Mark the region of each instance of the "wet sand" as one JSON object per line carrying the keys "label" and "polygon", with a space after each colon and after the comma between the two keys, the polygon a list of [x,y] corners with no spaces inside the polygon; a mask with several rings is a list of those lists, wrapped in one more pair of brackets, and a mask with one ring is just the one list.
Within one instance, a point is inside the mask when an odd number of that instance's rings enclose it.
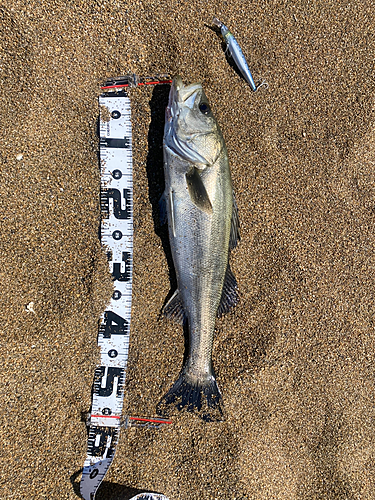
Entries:
{"label": "wet sand", "polygon": [[[87,436],[83,418],[90,406],[93,375],[98,356],[96,344],[98,319],[111,295],[112,283],[98,238],[100,184],[96,127],[100,86],[106,78],[130,72],[145,76],[159,73],[180,74],[186,83],[201,81],[226,139],[241,223],[241,242],[230,259],[240,287],[241,303],[217,324],[213,361],[225,403],[226,422],[206,424],[191,414],[176,414],[173,425],[161,430],[123,430],[114,461],[97,499],[125,500],[142,490],[162,492],[171,500],[341,500],[375,499],[374,323],[375,303],[375,223],[374,4],[338,1],[298,2],[185,2],[99,2],[5,0],[0,7],[0,99],[1,105],[0,170],[0,298],[1,454],[0,491],[1,499],[77,499],[79,475],[86,455]],[[161,137],[167,88],[132,89],[134,160],[134,274],[131,343],[124,414],[154,416],[156,405],[178,375],[185,351],[182,328],[160,318],[160,310],[173,285],[165,249],[165,230],[159,227],[157,201],[163,189]],[[269,86],[254,93],[228,64],[217,36],[208,28],[214,15],[229,26],[241,44],[256,81],[266,80]]]}

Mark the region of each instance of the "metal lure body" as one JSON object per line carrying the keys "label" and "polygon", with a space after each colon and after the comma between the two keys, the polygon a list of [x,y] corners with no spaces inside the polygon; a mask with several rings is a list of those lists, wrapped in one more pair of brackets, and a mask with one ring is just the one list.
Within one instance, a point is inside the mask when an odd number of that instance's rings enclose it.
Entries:
{"label": "metal lure body", "polygon": [[219,28],[224,41],[226,44],[227,48],[236,65],[242,74],[244,78],[254,92],[258,89],[255,83],[248,65],[244,55],[237,41],[234,36],[226,26],[220,21],[216,18],[213,18],[213,24],[218,28]]}

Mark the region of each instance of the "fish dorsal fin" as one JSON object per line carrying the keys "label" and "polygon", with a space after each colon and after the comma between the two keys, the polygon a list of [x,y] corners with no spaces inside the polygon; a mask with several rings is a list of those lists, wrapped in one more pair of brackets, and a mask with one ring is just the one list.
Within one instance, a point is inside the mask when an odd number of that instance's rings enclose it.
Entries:
{"label": "fish dorsal fin", "polygon": [[238,213],[238,209],[235,197],[233,192],[233,207],[232,211],[231,228],[230,234],[229,249],[231,250],[235,248],[240,240],[240,234],[239,227],[240,225]]}
{"label": "fish dorsal fin", "polygon": [[198,170],[196,167],[192,167],[186,174],[186,178],[189,194],[192,202],[200,209],[208,214],[212,214],[212,205]]}
{"label": "fish dorsal fin", "polygon": [[216,316],[220,317],[228,312],[233,307],[237,304],[239,300],[238,289],[238,285],[235,277],[233,273],[230,268],[229,261],[226,271],[222,293],[221,299]]}
{"label": "fish dorsal fin", "polygon": [[168,318],[182,325],[183,325],[186,319],[186,315],[183,306],[180,293],[178,289],[177,289],[169,300],[165,305],[162,310],[163,315]]}

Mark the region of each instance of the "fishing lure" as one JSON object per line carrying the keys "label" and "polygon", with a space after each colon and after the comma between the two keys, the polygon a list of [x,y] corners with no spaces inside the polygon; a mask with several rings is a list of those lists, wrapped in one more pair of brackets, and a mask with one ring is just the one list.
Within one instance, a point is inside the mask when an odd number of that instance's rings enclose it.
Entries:
{"label": "fishing lure", "polygon": [[216,18],[214,18],[213,21],[214,26],[218,28],[220,31],[224,41],[231,56],[246,81],[254,92],[261,86],[267,84],[263,82],[257,87],[255,83],[252,75],[244,55],[237,41],[234,36],[224,24]]}

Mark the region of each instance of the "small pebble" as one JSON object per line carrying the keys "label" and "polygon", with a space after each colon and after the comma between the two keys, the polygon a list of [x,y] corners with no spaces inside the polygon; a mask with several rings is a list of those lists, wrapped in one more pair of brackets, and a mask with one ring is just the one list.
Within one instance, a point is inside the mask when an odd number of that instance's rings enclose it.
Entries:
{"label": "small pebble", "polygon": [[30,302],[30,303],[26,305],[26,312],[36,314],[34,308],[34,302]]}

